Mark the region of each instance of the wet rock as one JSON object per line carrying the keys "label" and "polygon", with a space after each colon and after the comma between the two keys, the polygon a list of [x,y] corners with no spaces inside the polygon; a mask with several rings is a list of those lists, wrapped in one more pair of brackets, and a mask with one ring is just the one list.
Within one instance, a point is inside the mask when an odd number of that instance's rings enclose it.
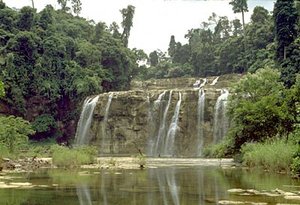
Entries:
{"label": "wet rock", "polygon": [[291,200],[299,200],[300,202],[300,196],[297,195],[293,196],[288,195],[283,197],[286,199]]}
{"label": "wet rock", "polygon": [[246,204],[244,202],[240,201],[232,201],[226,200],[222,200],[218,202],[218,204],[223,205],[229,205],[242,204]]}
{"label": "wet rock", "polygon": [[246,190],[237,188],[233,189],[226,190],[230,193],[239,193],[246,192]]}

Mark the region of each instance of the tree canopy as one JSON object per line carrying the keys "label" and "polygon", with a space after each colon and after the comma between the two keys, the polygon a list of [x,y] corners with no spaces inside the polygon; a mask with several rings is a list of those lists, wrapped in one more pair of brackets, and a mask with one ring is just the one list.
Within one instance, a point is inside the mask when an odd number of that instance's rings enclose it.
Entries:
{"label": "tree canopy", "polygon": [[[76,107],[85,96],[110,90],[127,89],[133,74],[137,67],[137,57],[134,51],[126,47],[123,43],[123,37],[128,39],[130,30],[133,14],[132,7],[128,7],[132,15],[127,16],[124,20],[124,36],[117,35],[119,29],[115,26],[111,31],[102,21],[96,24],[78,16],[81,8],[81,1],[71,1],[73,11],[77,16],[70,14],[67,9],[68,1],[58,1],[62,5],[62,10],[55,10],[50,4],[38,13],[32,7],[24,7],[18,11],[1,4],[0,9],[0,31],[1,35],[0,42],[1,49],[0,56],[0,73],[1,79],[5,85],[6,93],[3,103],[10,107],[10,114],[23,117],[31,122],[36,121],[39,116],[47,115],[63,126],[57,126],[57,132],[52,134],[59,138],[66,138],[71,136],[75,128],[70,128],[78,116]],[[0,83],[0,94],[3,94],[3,85]],[[40,136],[37,133],[34,137]]]}

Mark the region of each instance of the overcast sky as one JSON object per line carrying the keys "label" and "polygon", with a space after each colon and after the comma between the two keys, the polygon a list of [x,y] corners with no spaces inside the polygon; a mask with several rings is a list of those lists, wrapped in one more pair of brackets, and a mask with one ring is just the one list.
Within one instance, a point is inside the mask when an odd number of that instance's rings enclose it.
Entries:
{"label": "overcast sky", "polygon": [[[93,19],[96,23],[100,21],[105,22],[108,26],[114,21],[120,24],[122,20],[120,9],[127,7],[129,4],[136,7],[129,43],[129,47],[142,49],[148,53],[158,49],[165,51],[167,50],[171,35],[175,35],[175,40],[183,43],[187,42],[184,36],[190,28],[199,28],[201,22],[206,21],[213,11],[219,16],[228,16],[231,20],[235,18],[241,19],[241,14],[233,14],[231,5],[229,5],[229,0],[81,0],[82,4],[82,9],[81,16],[90,20]],[[245,17],[247,22],[249,21],[253,8],[258,5],[262,6],[271,11],[275,1],[273,0],[248,0],[249,11]],[[31,6],[31,0],[3,0],[10,7],[20,8],[24,6]],[[56,9],[61,8],[57,5],[56,0],[35,0],[35,6],[39,11],[45,7],[45,5],[50,4]]]}

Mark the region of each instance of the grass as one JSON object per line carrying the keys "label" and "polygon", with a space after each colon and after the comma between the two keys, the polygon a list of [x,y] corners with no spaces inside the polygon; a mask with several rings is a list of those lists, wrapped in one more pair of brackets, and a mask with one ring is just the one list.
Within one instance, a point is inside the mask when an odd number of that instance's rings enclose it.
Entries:
{"label": "grass", "polygon": [[91,164],[95,162],[95,158],[97,154],[97,149],[94,147],[89,146],[81,147],[70,149],[70,148],[57,145],[53,145],[52,147],[51,145],[52,160],[54,165],[58,167],[70,168],[79,167],[84,164]]}
{"label": "grass", "polygon": [[285,172],[290,172],[291,170],[290,168],[293,161],[294,154],[298,148],[296,144],[290,142],[286,142],[286,140],[280,139],[275,139],[275,140],[263,142],[264,143],[249,143],[243,146],[241,150],[242,154],[242,158],[243,164],[249,167],[260,167],[267,170],[280,172],[284,171]]}

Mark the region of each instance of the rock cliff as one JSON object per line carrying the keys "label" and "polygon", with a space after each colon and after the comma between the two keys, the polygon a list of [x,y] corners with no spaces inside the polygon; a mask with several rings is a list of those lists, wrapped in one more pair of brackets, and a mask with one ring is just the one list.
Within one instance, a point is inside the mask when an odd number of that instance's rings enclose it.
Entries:
{"label": "rock cliff", "polygon": [[[221,89],[230,87],[230,82],[236,81],[240,76],[221,76],[215,84],[211,85],[216,77],[207,78],[207,82],[201,89],[203,90],[193,88],[193,84],[198,79],[192,78],[186,78],[162,80],[156,80],[132,83],[132,89],[128,91],[117,92],[100,94],[93,115],[90,131],[90,139],[92,144],[99,146],[99,153],[102,155],[134,155],[141,151],[149,156],[186,157],[192,157],[199,156],[203,147],[213,143],[215,140],[216,129],[214,132],[214,124],[216,124],[216,120],[226,120],[215,113],[225,111],[216,111],[216,103],[221,94]],[[204,112],[203,119],[199,118],[199,97],[204,91],[205,97],[203,108]],[[180,107],[176,116],[176,106]],[[111,95],[111,102],[108,102]]]}

